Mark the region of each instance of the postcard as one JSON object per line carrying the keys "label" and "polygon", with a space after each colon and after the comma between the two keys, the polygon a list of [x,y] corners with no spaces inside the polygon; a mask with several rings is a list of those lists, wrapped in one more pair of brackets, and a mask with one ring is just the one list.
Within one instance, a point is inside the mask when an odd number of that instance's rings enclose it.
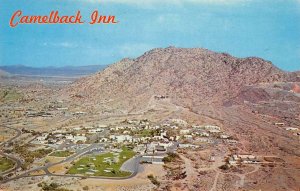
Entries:
{"label": "postcard", "polygon": [[300,0],[294,0],[86,0],[4,0],[0,4],[0,191],[203,191],[300,191]]}

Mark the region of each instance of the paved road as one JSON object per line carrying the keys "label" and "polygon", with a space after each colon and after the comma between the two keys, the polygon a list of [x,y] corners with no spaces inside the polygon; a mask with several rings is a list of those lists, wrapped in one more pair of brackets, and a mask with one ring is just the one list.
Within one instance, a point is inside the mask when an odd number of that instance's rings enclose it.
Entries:
{"label": "paved road", "polygon": [[[10,159],[14,161],[16,165],[15,164],[14,168],[10,169],[7,171],[0,173],[0,175],[5,175],[10,173],[21,167],[22,163],[22,161],[20,159],[13,156],[0,151],[0,155],[1,155]],[[20,137],[22,133],[22,131],[18,129],[6,126],[2,126],[5,128],[11,129],[17,132],[17,134],[13,137],[6,141],[1,143],[0,146],[1,147],[8,143],[12,142],[16,139]]]}
{"label": "paved road", "polygon": [[45,171],[46,175],[52,175],[48,170],[49,167],[60,164],[65,162],[69,162],[74,160],[76,158],[80,156],[85,154],[85,153],[89,152],[94,149],[99,145],[97,145],[93,144],[85,148],[73,155],[59,162],[55,163],[51,163],[44,166],[35,168],[15,177],[8,179],[2,182],[7,182],[21,178],[31,176],[30,173],[31,173],[35,171],[41,170]]}
{"label": "paved road", "polygon": [[137,157],[135,157],[128,160],[121,166],[120,170],[123,171],[131,172],[133,173],[138,171],[138,166],[140,162],[141,157],[139,156]]}
{"label": "paved road", "polygon": [[15,140],[16,139],[20,136],[21,136],[22,132],[21,130],[14,128],[6,126],[2,126],[5,128],[11,129],[16,131],[17,133],[15,136],[6,141],[1,143],[0,146],[0,147]]}
{"label": "paved road", "polygon": [[14,161],[15,162],[15,166],[13,168],[1,173],[0,174],[2,176],[10,173],[15,171],[17,169],[21,167],[22,163],[23,162],[19,159],[11,155],[5,154],[7,153],[0,152],[0,156],[1,155],[10,159]]}

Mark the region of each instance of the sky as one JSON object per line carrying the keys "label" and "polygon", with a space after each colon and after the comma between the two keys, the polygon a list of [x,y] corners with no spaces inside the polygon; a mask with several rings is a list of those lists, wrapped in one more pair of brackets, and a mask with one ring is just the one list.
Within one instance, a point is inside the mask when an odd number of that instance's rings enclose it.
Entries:
{"label": "sky", "polygon": [[[189,48],[194,47],[206,48],[218,52],[225,52],[237,57],[246,57],[255,56],[271,61],[278,67],[287,71],[300,70],[300,0],[5,0],[0,0],[0,65],[22,65],[38,67],[52,66],[57,67],[63,66],[96,65],[102,65],[111,64],[125,57],[134,58],[153,48],[173,46]],[[53,10],[57,10],[63,15],[74,15],[79,9],[85,21],[89,21],[90,15],[94,10],[98,10],[101,15],[115,15],[119,23],[114,25],[20,25],[14,28],[9,27],[10,18],[16,10],[22,10],[24,15],[47,15]]]}

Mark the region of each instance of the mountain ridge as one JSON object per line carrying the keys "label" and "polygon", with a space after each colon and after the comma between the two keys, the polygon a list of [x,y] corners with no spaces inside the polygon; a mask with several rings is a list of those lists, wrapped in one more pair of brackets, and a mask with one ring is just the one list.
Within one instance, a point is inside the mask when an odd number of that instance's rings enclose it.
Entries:
{"label": "mountain ridge", "polygon": [[150,98],[156,95],[168,95],[174,103],[187,107],[191,107],[200,103],[207,102],[214,102],[221,103],[232,97],[237,96],[242,87],[255,84],[276,82],[291,81],[297,80],[295,74],[281,70],[268,61],[255,57],[241,58],[237,58],[225,53],[217,53],[206,49],[198,48],[181,48],[170,47],[166,48],[157,48],[144,53],[143,55],[135,59],[124,59],[91,76],[85,77],[78,80],[66,89],[67,94],[74,98],[80,97],[82,100],[94,102],[101,100],[112,100],[117,103],[118,107],[125,108],[131,107],[131,109],[144,107]]}

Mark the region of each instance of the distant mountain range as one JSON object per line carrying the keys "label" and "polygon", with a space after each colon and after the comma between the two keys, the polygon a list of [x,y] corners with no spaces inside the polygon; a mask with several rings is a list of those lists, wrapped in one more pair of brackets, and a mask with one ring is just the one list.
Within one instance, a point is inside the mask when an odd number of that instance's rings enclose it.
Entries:
{"label": "distant mountain range", "polygon": [[13,65],[11,66],[0,66],[1,73],[5,74],[6,75],[8,73],[12,75],[33,76],[62,76],[66,77],[83,76],[89,75],[100,71],[106,68],[108,66],[106,65],[99,65],[79,66],[74,66],[54,67],[40,67],[42,68],[34,67],[30,67],[22,65]]}
{"label": "distant mountain range", "polygon": [[0,79],[2,77],[6,77],[10,75],[10,74],[5,71],[4,71],[0,69]]}

